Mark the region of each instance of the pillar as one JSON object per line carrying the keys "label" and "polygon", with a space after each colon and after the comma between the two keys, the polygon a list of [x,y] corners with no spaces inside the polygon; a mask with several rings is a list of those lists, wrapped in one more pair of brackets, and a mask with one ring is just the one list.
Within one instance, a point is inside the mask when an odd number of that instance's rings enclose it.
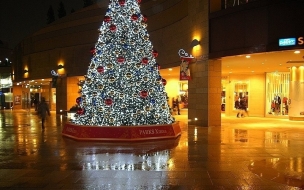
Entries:
{"label": "pillar", "polygon": [[290,69],[290,86],[289,90],[290,98],[288,104],[289,102],[289,111],[288,115],[290,120],[297,120],[304,121],[304,66],[295,67],[295,66]]}
{"label": "pillar", "polygon": [[188,114],[189,124],[194,125],[206,127],[215,126],[221,126],[221,60],[210,60],[208,61],[201,61],[194,64],[190,65],[191,75],[193,77],[189,82],[189,95]]}

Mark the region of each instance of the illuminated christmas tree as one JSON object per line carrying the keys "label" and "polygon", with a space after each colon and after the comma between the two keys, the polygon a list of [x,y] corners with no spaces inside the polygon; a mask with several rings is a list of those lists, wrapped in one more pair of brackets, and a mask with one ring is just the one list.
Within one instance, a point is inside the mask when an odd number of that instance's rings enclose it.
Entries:
{"label": "illuminated christmas tree", "polygon": [[99,30],[99,37],[95,47],[91,49],[92,56],[90,64],[84,81],[79,83],[81,87],[81,96],[75,101],[79,104],[79,108],[72,123],[79,125],[110,126],[128,126],[143,125],[166,124],[171,124],[175,121],[171,114],[167,101],[167,95],[165,91],[166,80],[160,76],[159,67],[155,59],[158,55],[157,51],[153,49],[147,30],[147,17],[141,13],[139,6],[140,0],[110,0],[102,25]]}

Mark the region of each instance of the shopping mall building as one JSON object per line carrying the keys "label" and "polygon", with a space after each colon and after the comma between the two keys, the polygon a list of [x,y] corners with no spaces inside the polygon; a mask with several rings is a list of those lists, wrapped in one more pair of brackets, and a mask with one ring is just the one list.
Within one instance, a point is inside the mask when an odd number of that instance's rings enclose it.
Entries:
{"label": "shopping mall building", "polygon": [[13,105],[13,96],[12,89],[13,85],[11,77],[11,60],[9,59],[10,55],[11,57],[12,51],[8,46],[8,43],[1,40],[0,41],[0,110],[3,109],[11,108]]}
{"label": "shopping mall building", "polygon": [[[148,31],[153,46],[159,53],[157,60],[161,67],[161,76],[167,80],[166,90],[170,99],[179,95],[184,97],[180,107],[185,109],[188,115],[189,123],[204,126],[220,126],[222,113],[231,116],[236,116],[235,101],[245,97],[247,103],[247,107],[250,117],[280,117],[292,120],[304,120],[304,19],[304,0],[169,0],[141,0],[141,10],[148,18]],[[26,109],[31,108],[33,98],[45,97],[54,111],[59,114],[75,105],[79,90],[78,83],[83,80],[90,62],[91,56],[90,50],[96,43],[99,35],[98,30],[102,24],[107,7],[109,1],[105,1],[75,12],[50,24],[26,38],[14,49],[13,65],[14,101],[21,98],[21,103],[14,105],[14,109]],[[191,80],[180,80],[180,71],[181,59],[178,53],[181,48],[194,57],[189,65]],[[59,73],[59,78],[53,77],[54,73]]]}

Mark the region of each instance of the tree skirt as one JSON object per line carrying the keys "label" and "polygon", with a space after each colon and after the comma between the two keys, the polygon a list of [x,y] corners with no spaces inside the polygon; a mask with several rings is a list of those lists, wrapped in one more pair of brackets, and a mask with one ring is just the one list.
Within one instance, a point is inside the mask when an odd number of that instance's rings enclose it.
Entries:
{"label": "tree skirt", "polygon": [[179,123],[180,122],[176,122],[172,124],[156,125],[151,125],[129,126],[89,126],[77,125],[70,123],[66,123],[62,131],[62,135],[76,140],[85,141],[139,141],[161,139],[168,139],[175,138],[181,135],[181,131]]}

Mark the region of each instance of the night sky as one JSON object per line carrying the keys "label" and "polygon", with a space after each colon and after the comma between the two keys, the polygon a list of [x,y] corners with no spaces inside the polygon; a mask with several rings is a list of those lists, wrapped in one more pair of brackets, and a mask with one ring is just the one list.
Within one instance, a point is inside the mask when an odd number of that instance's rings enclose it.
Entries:
{"label": "night sky", "polygon": [[24,38],[39,30],[47,25],[47,12],[50,5],[53,7],[55,15],[56,20],[58,19],[58,15],[57,11],[59,6],[60,1],[62,1],[65,7],[68,16],[70,13],[72,8],[76,11],[83,8],[83,0],[0,0],[0,39],[4,42],[8,42],[10,48],[13,48]]}

